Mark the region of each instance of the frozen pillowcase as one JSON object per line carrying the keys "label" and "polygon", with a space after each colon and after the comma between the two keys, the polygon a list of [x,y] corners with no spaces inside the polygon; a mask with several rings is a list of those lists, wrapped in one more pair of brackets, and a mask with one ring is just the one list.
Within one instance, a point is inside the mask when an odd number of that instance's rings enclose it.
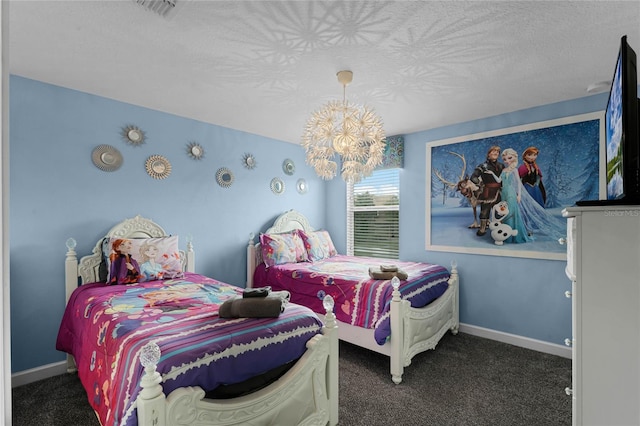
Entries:
{"label": "frozen pillowcase", "polygon": [[318,231],[312,231],[308,232],[300,231],[300,234],[304,242],[310,261],[316,261],[335,256],[337,252],[329,234],[327,230],[320,230]]}
{"label": "frozen pillowcase", "polygon": [[108,246],[109,251],[108,262],[108,276],[107,283],[111,285],[120,284],[127,284],[147,281],[178,278],[183,276],[182,265],[178,245],[178,235],[169,237],[149,238],[110,238]]}
{"label": "frozen pillowcase", "polygon": [[272,266],[278,264],[303,262],[308,261],[307,251],[298,231],[293,231],[288,233],[274,234],[260,234],[260,239],[262,254],[262,258],[266,266]]}

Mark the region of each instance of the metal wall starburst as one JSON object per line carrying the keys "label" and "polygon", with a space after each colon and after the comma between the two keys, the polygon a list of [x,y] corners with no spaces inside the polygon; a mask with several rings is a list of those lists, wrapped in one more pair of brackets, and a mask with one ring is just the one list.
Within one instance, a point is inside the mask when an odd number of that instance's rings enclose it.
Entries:
{"label": "metal wall starburst", "polygon": [[145,132],[136,126],[132,125],[125,125],[121,130],[121,136],[123,137],[124,141],[131,145],[136,146],[140,146],[146,142],[146,137]]}
{"label": "metal wall starburst", "polygon": [[187,143],[187,153],[191,158],[195,160],[199,160],[203,158],[205,153],[204,148],[198,143],[194,141]]}
{"label": "metal wall starburst", "polygon": [[246,153],[243,155],[242,162],[243,166],[248,169],[251,170],[255,168],[257,164],[255,157],[250,153]]}

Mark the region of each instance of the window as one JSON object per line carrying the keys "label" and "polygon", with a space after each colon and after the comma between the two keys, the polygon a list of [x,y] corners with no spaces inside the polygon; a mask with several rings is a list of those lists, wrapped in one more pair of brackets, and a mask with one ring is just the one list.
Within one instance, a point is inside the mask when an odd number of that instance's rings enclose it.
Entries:
{"label": "window", "polygon": [[399,168],[375,170],[370,177],[364,178],[358,184],[347,184],[347,255],[378,257],[399,259]]}

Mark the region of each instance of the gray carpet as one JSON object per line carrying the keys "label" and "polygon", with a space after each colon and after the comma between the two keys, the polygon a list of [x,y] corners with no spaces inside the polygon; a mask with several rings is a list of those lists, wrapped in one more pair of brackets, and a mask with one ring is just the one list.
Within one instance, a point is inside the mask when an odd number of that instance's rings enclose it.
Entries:
{"label": "gray carpet", "polygon": [[[387,357],[344,343],[340,344],[340,391],[339,426],[375,426],[379,425],[408,426],[425,425],[558,426],[571,424],[571,399],[563,390],[571,384],[571,360],[565,359],[461,333],[456,336],[446,335],[435,350],[417,355],[406,370],[401,385],[392,384]],[[87,397],[76,375],[61,375],[13,389],[13,426],[91,426],[99,424],[87,401]]]}

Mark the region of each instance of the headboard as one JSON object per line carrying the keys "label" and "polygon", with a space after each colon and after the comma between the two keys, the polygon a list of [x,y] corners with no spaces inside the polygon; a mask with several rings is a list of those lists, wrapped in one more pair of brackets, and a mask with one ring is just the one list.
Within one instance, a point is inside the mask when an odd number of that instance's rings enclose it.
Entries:
{"label": "headboard", "polygon": [[[269,234],[285,233],[297,229],[299,229],[310,232],[315,230],[309,223],[306,217],[297,211],[292,209],[278,216],[271,227],[267,229],[264,233]],[[251,232],[247,250],[247,279],[246,288],[252,288],[253,282],[253,275],[256,268],[262,261],[262,257],[260,247],[260,242],[254,242],[255,235]]]}
{"label": "headboard", "polygon": [[[72,237],[67,242],[67,251],[65,265],[66,298],[68,302],[71,293],[78,287],[78,278],[80,278],[80,285],[100,281],[100,267],[103,260],[103,236],[95,245],[92,254],[82,257],[78,263],[75,250],[76,242]],[[162,227],[151,220],[138,216],[126,219],[112,227],[104,237],[139,238],[161,237],[169,236]],[[189,272],[195,272],[195,256],[191,241],[187,240],[187,251],[180,250],[182,269]]]}
{"label": "headboard", "polygon": [[288,232],[297,229],[301,229],[307,231],[312,231],[314,230],[309,223],[306,217],[300,213],[292,209],[278,216],[271,227],[267,229],[265,233],[267,234]]}

